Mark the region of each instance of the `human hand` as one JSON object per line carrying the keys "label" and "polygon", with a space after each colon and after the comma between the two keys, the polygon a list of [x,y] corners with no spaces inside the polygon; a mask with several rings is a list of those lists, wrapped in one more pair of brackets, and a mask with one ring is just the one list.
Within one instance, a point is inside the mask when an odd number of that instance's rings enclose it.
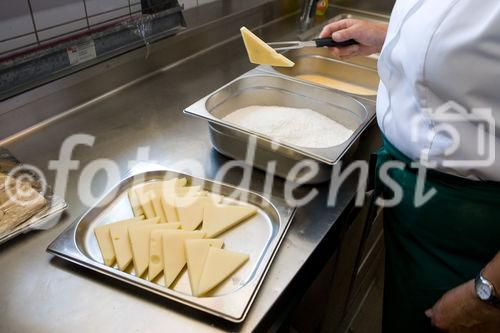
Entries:
{"label": "human hand", "polygon": [[364,20],[352,19],[343,19],[329,24],[324,27],[320,34],[320,38],[332,37],[334,41],[340,42],[353,39],[360,43],[357,45],[353,45],[345,47],[336,47],[330,48],[333,55],[337,57],[367,56],[381,51],[383,45],[386,37],[388,25],[376,23]]}
{"label": "human hand", "polygon": [[500,310],[478,299],[475,292],[474,281],[472,280],[449,291],[440,298],[433,307],[425,312],[426,316],[430,318],[432,325],[443,331],[453,333],[458,332],[465,333],[480,332],[484,333],[495,332],[500,332]]}

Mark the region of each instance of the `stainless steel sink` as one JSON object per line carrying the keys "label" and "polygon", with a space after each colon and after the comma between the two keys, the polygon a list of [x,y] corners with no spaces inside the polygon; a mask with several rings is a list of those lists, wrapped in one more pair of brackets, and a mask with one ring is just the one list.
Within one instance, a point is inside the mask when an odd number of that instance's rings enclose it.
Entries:
{"label": "stainless steel sink", "polygon": [[[365,57],[357,57],[342,59],[335,58],[330,51],[326,48],[305,48],[299,49],[291,50],[285,53],[288,58],[293,61],[298,65],[300,65],[300,61],[304,58],[321,58],[327,60],[331,60],[337,62],[351,64],[360,66],[364,68],[369,69],[376,70],[377,66],[378,56],[376,55]],[[295,66],[291,68],[286,68],[282,67],[281,69],[293,69],[298,66]]]}
{"label": "stainless steel sink", "polygon": [[[368,90],[358,96],[375,100],[379,82],[379,77],[377,71],[377,66],[378,56],[358,57],[347,59],[339,59],[334,57],[327,48],[305,48],[288,51],[284,54],[296,64],[292,68],[264,66],[259,66],[257,69],[275,74],[282,75],[302,81],[298,76],[309,75],[313,75],[347,84]],[[317,37],[323,26],[331,22],[343,19],[352,18],[364,19],[382,23],[387,21],[388,17],[381,15],[368,14],[358,11],[350,13],[343,13],[338,15],[324,23],[313,28],[299,35],[299,39],[304,40],[309,40]],[[320,85],[317,82],[311,84]],[[346,90],[339,90],[346,92]]]}

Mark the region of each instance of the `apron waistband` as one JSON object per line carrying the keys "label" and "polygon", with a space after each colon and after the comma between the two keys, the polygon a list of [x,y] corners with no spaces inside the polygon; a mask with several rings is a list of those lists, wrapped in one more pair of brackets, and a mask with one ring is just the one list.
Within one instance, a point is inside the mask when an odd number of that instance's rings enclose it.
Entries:
{"label": "apron waistband", "polygon": [[[445,173],[432,169],[426,169],[426,182],[438,184],[448,189],[467,196],[483,197],[489,201],[491,200],[500,202],[500,182],[490,181],[485,181],[473,180]],[[398,160],[404,163],[406,166],[405,171],[417,174],[419,170],[411,167],[411,163],[415,162],[397,149],[386,137],[382,135],[384,145],[377,153],[377,171],[383,162],[393,160]]]}

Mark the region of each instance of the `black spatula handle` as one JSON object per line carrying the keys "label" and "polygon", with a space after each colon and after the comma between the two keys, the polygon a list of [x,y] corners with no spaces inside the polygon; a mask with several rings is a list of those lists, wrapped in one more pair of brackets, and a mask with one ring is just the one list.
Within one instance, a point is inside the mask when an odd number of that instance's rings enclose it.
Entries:
{"label": "black spatula handle", "polygon": [[314,43],[315,42],[317,47],[325,47],[323,46],[330,47],[344,47],[352,45],[356,45],[360,43],[353,39],[352,39],[340,42],[335,41],[331,38],[330,37],[326,38],[320,38],[314,39]]}

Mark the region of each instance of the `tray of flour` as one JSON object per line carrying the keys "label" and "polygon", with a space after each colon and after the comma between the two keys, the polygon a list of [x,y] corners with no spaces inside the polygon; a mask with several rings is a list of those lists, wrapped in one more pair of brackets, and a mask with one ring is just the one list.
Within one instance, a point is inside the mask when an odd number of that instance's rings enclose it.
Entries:
{"label": "tray of flour", "polygon": [[184,113],[208,120],[212,143],[219,152],[236,159],[245,160],[251,137],[256,137],[256,157],[253,166],[265,170],[268,161],[274,160],[278,161],[278,175],[282,176],[298,162],[309,159],[330,167],[342,159],[355,148],[359,137],[375,117],[375,105],[373,101],[290,78],[254,69],[234,80],[185,109]]}

